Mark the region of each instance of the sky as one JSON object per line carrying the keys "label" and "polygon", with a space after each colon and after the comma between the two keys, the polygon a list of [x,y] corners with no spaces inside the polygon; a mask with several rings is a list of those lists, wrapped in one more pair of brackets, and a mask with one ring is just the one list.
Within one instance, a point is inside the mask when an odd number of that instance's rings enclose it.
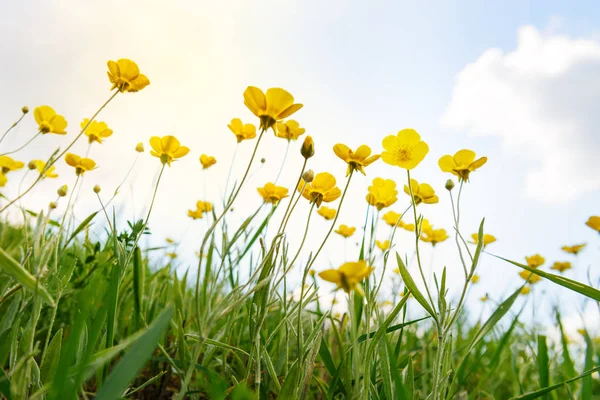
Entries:
{"label": "sky", "polygon": [[[293,116],[315,140],[317,153],[308,166],[317,172],[329,171],[344,185],[345,164],[330,150],[338,141],[355,148],[364,143],[381,152],[381,139],[404,128],[415,128],[431,148],[424,162],[413,171],[413,178],[432,184],[441,199],[438,205],[421,205],[419,211],[435,225],[452,232],[451,204],[443,185],[450,176],[439,171],[437,159],[466,147],[490,161],[473,175],[461,198],[461,231],[469,237],[485,216],[485,231],[499,238],[487,251],[517,261],[537,252],[546,257],[546,269],[554,262],[571,259],[559,247],[584,242],[589,244],[566,276],[585,281],[589,265],[596,280],[600,236],[583,224],[590,215],[599,215],[600,176],[597,104],[600,97],[600,7],[593,0],[570,3],[555,1],[452,1],[423,3],[408,1],[262,1],[258,2],[156,1],[26,1],[0,3],[1,70],[0,123],[8,127],[19,115],[21,106],[50,105],[69,120],[68,138],[46,135],[14,157],[23,160],[44,158],[75,135],[82,119],[90,116],[110,95],[105,61],[130,57],[152,83],[140,93],[120,95],[99,115],[115,132],[104,144],[92,146],[89,154],[100,168],[85,175],[74,211],[80,221],[99,206],[90,188],[99,183],[107,199],[137,160],[114,204],[120,211],[120,223],[144,216],[160,165],[147,153],[136,156],[134,145],[153,136],[176,135],[192,152],[164,173],[150,221],[152,245],[163,245],[167,236],[178,241],[178,269],[194,268],[194,253],[208,222],[187,219],[187,212],[200,198],[219,205],[234,151],[233,180],[241,176],[254,145],[247,141],[238,146],[227,125],[233,117],[256,124],[256,119],[244,106],[242,93],[247,86],[286,88],[305,107]],[[233,226],[262,203],[255,188],[275,179],[284,159],[287,142],[267,134],[256,155],[266,161],[252,166],[250,178],[228,219]],[[338,222],[361,227],[366,210],[365,193],[374,177],[395,179],[400,187],[399,200],[391,209],[401,212],[409,203],[401,188],[406,178],[403,170],[378,162],[367,168],[367,176],[354,176]],[[473,315],[483,306],[475,300],[489,292],[491,299],[503,299],[520,284],[519,269],[485,254],[478,270],[481,280],[470,292]],[[536,307],[544,315],[557,302],[577,327],[581,325],[581,298],[546,281],[536,285]],[[452,240],[424,252],[424,264],[438,272],[447,265],[451,285],[457,291],[463,274]],[[45,207],[61,184],[74,185],[73,171],[62,162],[57,163],[58,180],[42,182],[35,195],[24,198],[23,204],[34,211]],[[319,271],[357,257],[356,239],[345,242],[334,234],[314,268]],[[300,167],[299,142],[292,142],[278,183],[292,188]],[[1,145],[0,151],[14,149],[37,132],[31,113]],[[299,242],[309,206],[302,202],[290,226],[289,239],[294,249]],[[315,250],[329,224],[317,216],[305,248]],[[23,172],[12,172],[2,194],[16,194]],[[412,255],[410,234],[401,232],[394,250]],[[217,165],[203,172],[197,158],[203,153],[217,157]],[[587,307],[586,323],[597,325],[597,312]],[[88,145],[82,141],[73,150],[85,155]],[[390,230],[381,224],[377,235],[384,240]],[[331,287],[323,285],[323,296],[331,295]],[[101,220],[94,226],[101,235]]]}

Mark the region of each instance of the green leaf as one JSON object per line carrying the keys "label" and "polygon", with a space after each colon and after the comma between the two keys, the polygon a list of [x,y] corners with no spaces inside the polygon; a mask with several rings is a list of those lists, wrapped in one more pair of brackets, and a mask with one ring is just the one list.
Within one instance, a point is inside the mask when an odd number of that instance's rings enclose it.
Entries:
{"label": "green leaf", "polygon": [[[427,316],[420,318],[403,323],[398,324],[391,326],[386,329],[385,333],[391,333],[411,325],[427,319],[431,318],[430,316]],[[358,337],[357,342],[359,343],[363,342],[367,340],[367,338],[373,338],[377,332],[378,331],[373,331],[367,334],[362,334],[362,335]]]}
{"label": "green leaf", "polygon": [[421,305],[431,316],[433,318],[437,320],[437,316],[431,306],[418,288],[400,257],[396,251],[397,264],[404,283],[408,289],[413,295],[414,297]]}
{"label": "green leaf", "polygon": [[544,395],[553,391],[554,390],[567,384],[588,376],[595,372],[600,370],[600,366],[588,370],[581,374],[575,377],[553,385],[542,389],[524,394],[520,396],[514,397],[510,400],[531,400],[539,398]]}
{"label": "green leaf", "polygon": [[44,286],[19,263],[7,253],[4,249],[0,248],[0,271],[2,271],[10,276],[24,288],[38,295],[52,307],[54,307],[55,302]]}
{"label": "green leaf", "polygon": [[[540,387],[547,387],[550,385],[549,376],[549,366],[548,349],[546,341],[546,336],[542,335],[537,335],[538,348],[537,361]],[[549,398],[547,394],[542,395],[543,400],[548,400]]]}
{"label": "green leaf", "polygon": [[[590,337],[586,331],[584,335],[586,343],[585,369],[588,370],[593,366],[594,348],[593,343]],[[592,384],[593,384],[591,375],[584,377],[583,378],[583,383],[581,391],[581,400],[592,400]]]}
{"label": "green leaf", "polygon": [[96,211],[90,215],[83,221],[79,224],[79,225],[73,232],[67,241],[64,245],[65,249],[71,241],[82,231],[87,227],[92,220],[98,213],[100,211]]}
{"label": "green leaf", "polygon": [[[133,279],[134,301],[134,307],[138,321],[142,315],[143,304],[143,300],[145,277],[145,269],[140,248],[136,246],[134,251],[133,262]],[[139,326],[142,324],[138,324],[138,328]]]}
{"label": "green leaf", "polygon": [[41,379],[42,383],[46,384],[50,382],[53,378],[59,363],[62,343],[62,338],[63,330],[61,327],[55,334],[52,339],[49,343],[47,348],[45,349],[40,368],[41,372]]}
{"label": "green leaf", "polygon": [[127,386],[136,376],[138,372],[149,358],[168,327],[174,312],[173,306],[169,306],[158,315],[158,316],[148,327],[140,337],[130,348],[112,371],[97,394],[96,400],[110,400],[118,398],[123,392]]}
{"label": "green leaf", "polygon": [[10,380],[3,368],[0,368],[0,394],[4,396],[7,400],[11,400],[12,399],[11,394],[11,389],[10,391],[11,384]]}

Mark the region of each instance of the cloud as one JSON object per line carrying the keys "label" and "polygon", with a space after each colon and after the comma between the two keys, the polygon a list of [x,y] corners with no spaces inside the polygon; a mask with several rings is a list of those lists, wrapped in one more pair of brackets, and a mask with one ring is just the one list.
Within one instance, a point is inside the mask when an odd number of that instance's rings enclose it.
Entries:
{"label": "cloud", "polygon": [[458,74],[450,102],[442,118],[441,125],[451,129],[465,131],[472,135],[500,137],[506,145],[526,161],[527,170],[525,176],[528,197],[552,203],[571,201],[588,192],[600,189],[600,164],[597,157],[600,152],[600,114],[597,110],[600,99],[600,42],[586,39],[576,39],[552,33],[545,34],[530,26],[519,29],[516,49],[506,52],[499,49],[487,49],[476,61],[468,65]]}

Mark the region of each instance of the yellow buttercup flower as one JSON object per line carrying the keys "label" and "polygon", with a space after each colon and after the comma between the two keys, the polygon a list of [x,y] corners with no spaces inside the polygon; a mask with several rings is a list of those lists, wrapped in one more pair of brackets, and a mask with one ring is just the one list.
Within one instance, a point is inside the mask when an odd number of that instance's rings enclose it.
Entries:
{"label": "yellow buttercup flower", "polygon": [[352,236],[355,232],[356,231],[356,227],[350,227],[344,224],[341,224],[335,232],[336,233],[344,237],[344,238],[348,238]]}
{"label": "yellow buttercup flower", "polygon": [[519,276],[520,275],[522,279],[527,280],[530,284],[534,284],[540,281],[542,277],[538,275],[526,270],[519,272]]}
{"label": "yellow buttercup flower", "polygon": [[353,151],[345,145],[337,143],[333,148],[334,151],[337,156],[348,164],[346,176],[348,176],[351,172],[356,170],[360,172],[365,176],[364,167],[366,167],[380,158],[378,154],[371,156],[371,151],[370,147],[363,145],[359,146],[357,150]]}
{"label": "yellow buttercup flower", "polygon": [[167,237],[165,240],[167,243],[172,244],[174,243],[174,240],[171,238]]}
{"label": "yellow buttercup flower", "polygon": [[206,155],[207,154],[202,154],[199,159],[201,164],[202,164],[203,169],[206,169],[210,167],[215,164],[216,164],[217,161],[215,157]]}
{"label": "yellow buttercup flower", "polygon": [[448,237],[447,232],[443,229],[431,229],[433,228],[426,229],[422,228],[422,232],[420,238],[424,242],[431,243],[433,247],[438,243],[445,241]]}
{"label": "yellow buttercup flower", "polygon": [[[485,247],[490,244],[496,241],[496,238],[492,235],[488,234],[484,234],[483,237],[483,247]],[[474,244],[478,244],[478,235],[477,233],[473,233],[471,236]]]}
{"label": "yellow buttercup flower", "polygon": [[529,286],[523,286],[520,291],[521,296],[522,295],[526,295],[529,294],[531,289],[530,288]]}
{"label": "yellow buttercup flower", "polygon": [[325,206],[323,206],[318,209],[318,214],[322,216],[325,220],[331,220],[335,218],[336,214],[336,210]]}
{"label": "yellow buttercup flower", "polygon": [[150,144],[153,150],[149,151],[151,155],[159,158],[163,164],[167,164],[170,166],[172,161],[183,157],[188,154],[189,148],[180,145],[180,141],[173,136],[165,136],[161,138],[156,136],[150,138]]}
{"label": "yellow buttercup flower", "polygon": [[584,249],[586,245],[586,243],[584,243],[580,244],[571,246],[563,246],[561,249],[567,253],[577,255],[580,251]]}
{"label": "yellow buttercup flower", "polygon": [[368,187],[368,192],[366,199],[369,204],[380,210],[393,204],[397,201],[397,195],[396,184],[393,180],[389,179],[375,178],[372,183],[372,185]]}
{"label": "yellow buttercup flower", "polygon": [[10,157],[5,155],[1,156],[0,157],[0,168],[3,174],[7,174],[8,172],[13,171],[20,169],[24,167],[24,163],[19,161],[16,161]]}
{"label": "yellow buttercup flower", "polygon": [[479,282],[480,278],[477,274],[475,274],[471,277],[471,281],[473,284],[477,284]]}
{"label": "yellow buttercup flower", "polygon": [[195,219],[199,219],[203,218],[203,214],[209,212],[213,210],[212,204],[208,202],[201,201],[197,201],[196,206],[196,210],[188,210],[188,216],[195,220]]}
{"label": "yellow buttercup flower", "polygon": [[136,152],[143,153],[145,149],[144,150],[144,146],[142,142],[139,142],[136,146],[135,148]]}
{"label": "yellow buttercup flower", "polygon": [[107,63],[109,71],[107,73],[110,81],[113,85],[110,90],[118,89],[121,92],[136,92],[143,89],[151,83],[145,75],[141,74],[139,68],[136,63],[128,59],[120,59],[116,61],[109,60]]}
{"label": "yellow buttercup flower", "polygon": [[99,122],[95,120],[90,123],[88,118],[85,118],[80,125],[83,130],[89,122],[89,125],[84,132],[88,137],[89,143],[95,142],[102,143],[102,139],[109,137],[113,134],[112,130],[108,128],[108,125],[104,122]]}
{"label": "yellow buttercup flower", "polygon": [[393,227],[396,225],[399,225],[401,217],[401,214],[395,212],[391,210],[387,212],[387,213],[383,215],[382,219],[389,225]]}
{"label": "yellow buttercup flower", "polygon": [[559,271],[561,273],[562,273],[567,270],[572,268],[572,267],[571,263],[567,261],[568,262],[556,262],[552,265],[551,269]]}
{"label": "yellow buttercup flower", "polygon": [[415,225],[413,224],[404,223],[401,219],[399,222],[398,220],[398,226],[410,232],[414,232],[415,228]]}
{"label": "yellow buttercup flower", "polygon": [[45,105],[34,108],[34,114],[33,112],[36,123],[37,122],[39,131],[43,134],[51,133],[63,135],[67,133],[65,130],[68,124],[64,117],[56,113],[50,106]]}
{"label": "yellow buttercup flower", "polygon": [[290,120],[283,122],[277,122],[276,127],[275,136],[289,140],[297,140],[299,136],[305,133],[305,129],[300,127],[299,123],[294,120]]}
{"label": "yellow buttercup flower", "polygon": [[357,289],[357,285],[364,279],[375,269],[367,265],[365,260],[361,260],[356,262],[347,262],[343,264],[337,269],[332,269],[323,271],[318,274],[323,280],[334,283],[340,288],[348,293],[352,290]]}
{"label": "yellow buttercup flower", "polygon": [[318,208],[322,202],[330,202],[334,201],[341,196],[341,190],[336,185],[336,180],[334,176],[327,172],[323,172],[315,175],[315,176],[312,182],[308,183],[304,186],[304,181],[300,182],[297,189],[299,192],[304,188],[302,195],[312,203],[315,203]]}
{"label": "yellow buttercup flower", "polygon": [[280,200],[288,196],[288,189],[284,187],[274,185],[273,183],[269,182],[262,187],[257,189],[259,194],[260,194],[266,203],[271,203],[276,206]]}
{"label": "yellow buttercup flower", "polygon": [[533,268],[537,268],[542,265],[544,264],[545,260],[541,255],[537,254],[534,255],[526,257],[526,261],[529,267]]}
{"label": "yellow buttercup flower", "polygon": [[384,252],[390,248],[390,241],[388,240],[382,241],[376,240],[376,246],[381,250]]}
{"label": "yellow buttercup flower", "polygon": [[74,167],[77,175],[81,175],[88,171],[95,169],[96,165],[95,161],[89,158],[83,158],[77,155],[68,152],[65,156],[65,160],[68,165]]}
{"label": "yellow buttercup flower", "polygon": [[416,206],[422,203],[429,204],[434,204],[439,202],[439,198],[435,193],[433,188],[429,184],[423,183],[419,184],[416,180],[412,179],[410,181],[411,188],[404,184],[404,192],[410,196],[410,190],[412,189],[413,198]]}
{"label": "yellow buttercup flower", "polygon": [[464,149],[459,151],[453,156],[449,155],[445,155],[439,159],[438,164],[442,171],[451,173],[459,177],[459,181],[468,181],[470,173],[484,165],[487,161],[487,157],[482,157],[476,160],[476,153],[470,150]]}
{"label": "yellow buttercup flower", "polygon": [[233,132],[236,137],[238,143],[242,142],[243,140],[247,140],[252,139],[256,137],[256,127],[252,124],[246,123],[248,124],[243,124],[239,118],[235,118],[231,120],[229,126],[228,124],[229,129]]}
{"label": "yellow buttercup flower", "polygon": [[410,170],[416,167],[425,157],[429,150],[428,145],[420,139],[420,135],[413,129],[403,129],[396,134],[388,136],[383,139],[382,144],[385,150],[381,155],[383,161],[388,164]]}
{"label": "yellow buttercup flower", "polygon": [[586,223],[586,225],[599,233],[600,233],[600,216],[591,216]]}
{"label": "yellow buttercup flower", "polygon": [[[29,163],[33,165],[34,165],[36,170],[41,174],[44,171],[46,164],[44,161],[40,160],[33,160]],[[44,178],[57,178],[58,176],[59,175],[54,172],[56,166],[51,166],[51,167],[47,169],[44,173]]]}
{"label": "yellow buttercup flower", "polygon": [[260,118],[260,128],[264,130],[273,127],[278,122],[290,116],[303,107],[303,104],[294,104],[294,98],[290,93],[283,89],[279,88],[271,88],[267,90],[266,94],[260,89],[256,87],[250,86],[244,92],[244,103],[252,113]]}

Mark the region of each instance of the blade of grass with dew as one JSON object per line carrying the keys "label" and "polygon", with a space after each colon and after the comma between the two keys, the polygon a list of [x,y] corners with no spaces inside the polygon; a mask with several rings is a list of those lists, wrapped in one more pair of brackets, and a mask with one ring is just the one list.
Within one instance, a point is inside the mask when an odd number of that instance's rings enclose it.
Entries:
{"label": "blade of grass with dew", "polygon": [[548,387],[544,388],[518,396],[511,398],[511,400],[531,400],[539,398],[546,394],[567,384],[589,376],[593,373],[600,370],[600,366],[596,367],[588,370],[577,376],[559,383],[553,385]]}
{"label": "blade of grass with dew", "polygon": [[432,318],[436,319],[437,317],[431,306],[420,291],[417,286],[400,257],[396,251],[396,256],[398,267],[404,283],[413,296],[429,314]]}

